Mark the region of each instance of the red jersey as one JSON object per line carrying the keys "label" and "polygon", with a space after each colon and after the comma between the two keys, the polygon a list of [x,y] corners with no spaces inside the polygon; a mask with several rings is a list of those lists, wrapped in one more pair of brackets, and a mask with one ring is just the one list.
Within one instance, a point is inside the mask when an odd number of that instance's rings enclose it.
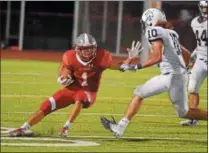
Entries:
{"label": "red jersey", "polygon": [[80,60],[75,50],[69,50],[64,53],[62,60],[65,66],[69,67],[68,68],[73,70],[73,73],[75,77],[75,80],[73,84],[68,87],[71,88],[81,88],[87,91],[93,92],[97,92],[100,84],[100,80],[102,75],[102,72],[106,69],[111,66],[112,62],[112,57],[109,52],[103,49],[97,49],[96,56],[93,60],[89,63],[88,64]]}

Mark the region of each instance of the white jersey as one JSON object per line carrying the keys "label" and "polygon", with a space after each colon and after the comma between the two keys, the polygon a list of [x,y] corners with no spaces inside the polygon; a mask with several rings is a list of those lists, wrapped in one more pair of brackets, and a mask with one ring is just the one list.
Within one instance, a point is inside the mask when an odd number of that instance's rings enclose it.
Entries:
{"label": "white jersey", "polygon": [[196,50],[197,55],[199,55],[207,57],[207,51],[208,41],[208,37],[207,22],[208,24],[207,18],[199,16],[197,17],[196,17],[192,20],[191,25],[191,26],[196,37],[197,42],[197,46]]}
{"label": "white jersey", "polygon": [[150,43],[153,41],[160,39],[163,41],[164,49],[163,47],[162,61],[159,65],[161,73],[164,74],[168,73],[177,74],[181,74],[185,72],[186,72],[186,68],[184,60],[182,54],[182,52],[179,41],[179,37],[177,33],[175,31],[156,26],[157,27],[148,28],[146,31],[146,37]]}

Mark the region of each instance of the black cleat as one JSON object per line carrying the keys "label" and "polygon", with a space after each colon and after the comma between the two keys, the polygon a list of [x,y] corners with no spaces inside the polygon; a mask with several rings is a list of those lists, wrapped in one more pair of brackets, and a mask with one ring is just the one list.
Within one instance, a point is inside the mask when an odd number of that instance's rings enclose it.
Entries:
{"label": "black cleat", "polygon": [[113,116],[110,117],[112,117],[112,121],[104,117],[99,118],[101,119],[101,122],[104,128],[112,132],[113,132],[110,126],[112,124],[117,124]]}

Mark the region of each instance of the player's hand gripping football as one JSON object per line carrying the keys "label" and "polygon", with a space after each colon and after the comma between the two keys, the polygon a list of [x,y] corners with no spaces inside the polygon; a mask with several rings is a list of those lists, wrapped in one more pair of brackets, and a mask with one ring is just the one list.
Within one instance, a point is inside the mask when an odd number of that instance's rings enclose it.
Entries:
{"label": "player's hand gripping football", "polygon": [[62,74],[59,78],[58,76],[57,82],[63,85],[64,86],[68,86],[74,82],[73,78],[69,75],[66,77],[65,78]]}
{"label": "player's hand gripping football", "polygon": [[144,50],[144,49],[141,43],[139,42],[141,41],[137,41],[135,44],[135,41],[132,41],[132,45],[130,50],[130,48],[127,48],[129,58],[132,59],[136,57],[136,55],[137,57],[139,53],[143,50]]}

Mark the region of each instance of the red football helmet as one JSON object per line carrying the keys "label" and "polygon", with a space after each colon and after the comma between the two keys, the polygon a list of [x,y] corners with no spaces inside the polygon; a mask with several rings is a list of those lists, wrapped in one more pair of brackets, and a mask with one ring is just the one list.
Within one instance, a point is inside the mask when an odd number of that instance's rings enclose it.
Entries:
{"label": "red football helmet", "polygon": [[79,35],[75,40],[74,44],[75,50],[79,58],[84,62],[89,62],[93,60],[96,56],[97,47],[97,43],[95,39],[92,35],[86,33],[82,33],[84,34]]}

